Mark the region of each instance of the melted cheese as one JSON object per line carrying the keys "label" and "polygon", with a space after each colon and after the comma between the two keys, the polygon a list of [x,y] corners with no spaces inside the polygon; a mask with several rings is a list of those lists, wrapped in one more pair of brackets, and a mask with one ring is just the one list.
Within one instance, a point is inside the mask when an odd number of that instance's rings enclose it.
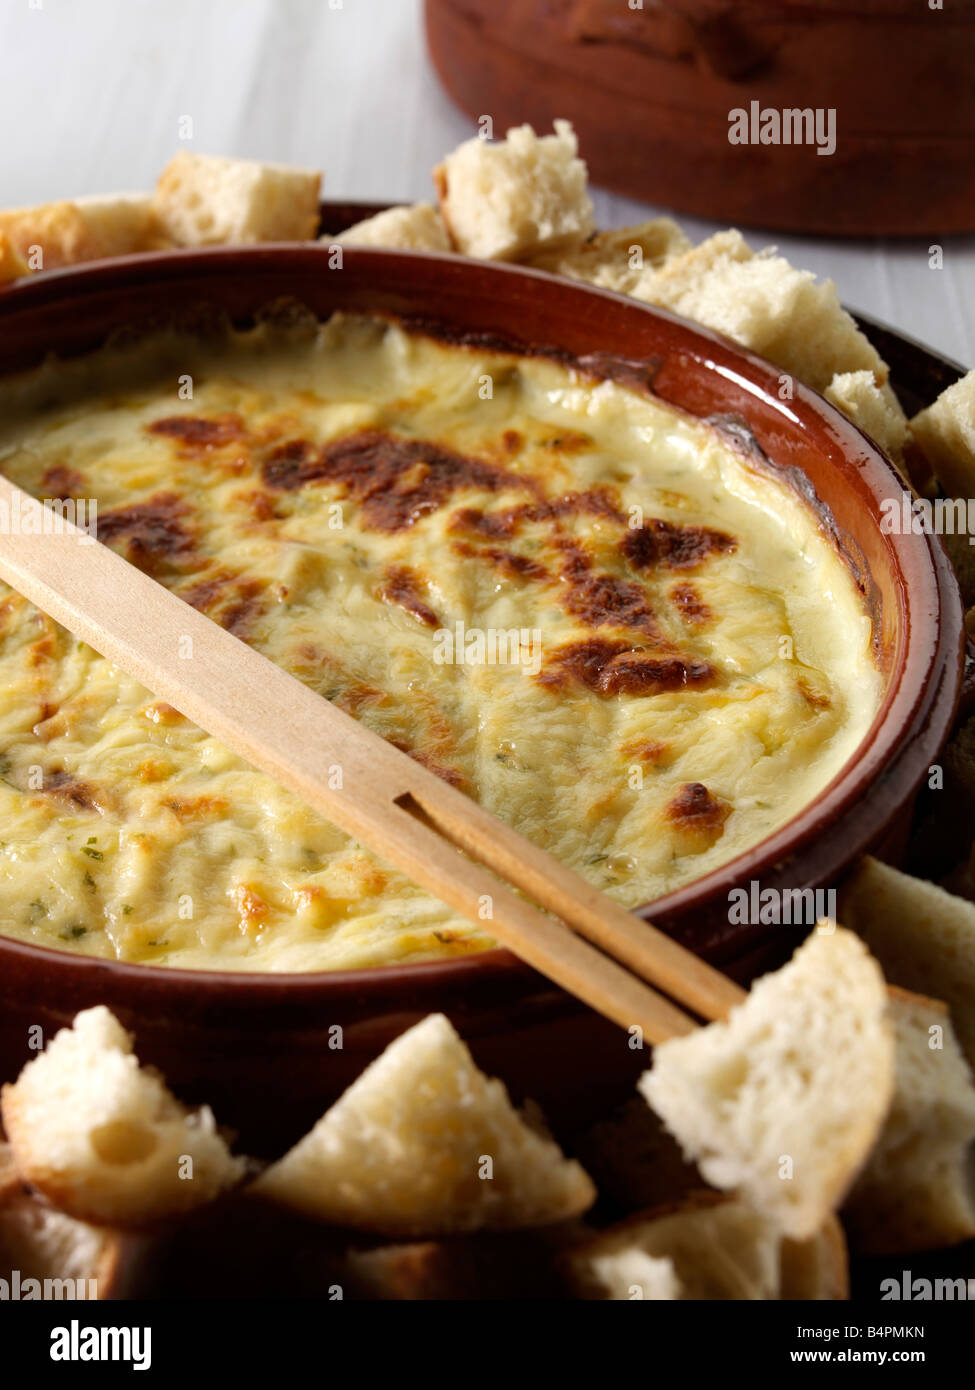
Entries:
{"label": "melted cheese", "polygon": [[[810,512],[788,489],[750,469],[717,433],[617,384],[591,381],[554,362],[443,344],[375,321],[341,317],[295,338],[265,328],[215,343],[169,336],[5,384],[0,468],[37,497],[97,498],[100,538],[380,734],[407,750],[620,901],[636,906],[714,869],[787,822],[837,774],[867,731],[881,698],[868,618],[849,572]],[[0,591],[0,930],[12,937],[104,957],[177,966],[283,971],[373,966],[485,949],[491,939],[365,851],[6,588]],[[517,630],[520,660],[487,661],[499,638]]]}

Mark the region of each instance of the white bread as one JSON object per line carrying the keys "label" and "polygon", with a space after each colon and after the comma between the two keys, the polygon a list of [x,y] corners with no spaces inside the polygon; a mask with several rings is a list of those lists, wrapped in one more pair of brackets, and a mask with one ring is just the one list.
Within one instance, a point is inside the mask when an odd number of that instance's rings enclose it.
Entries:
{"label": "white bread", "polygon": [[338,243],[343,245],[443,252],[452,250],[445,226],[439,212],[429,202],[390,208],[354,225],[336,236],[320,238],[331,244]]}
{"label": "white bread", "polygon": [[5,231],[0,230],[0,284],[8,283],[28,273],[28,265]]}
{"label": "white bread", "polygon": [[19,1187],[22,1182],[15,1165],[10,1145],[4,1141],[0,1132],[0,1200],[9,1189]]}
{"label": "white bread", "polygon": [[875,441],[903,473],[904,469],[904,451],[910,440],[910,429],[905,416],[889,385],[878,387],[873,371],[865,370],[837,373],[823,392],[826,398],[848,418]]}
{"label": "white bread", "polygon": [[179,245],[311,240],[316,235],[319,219],[319,191],[321,179],[320,172],[287,166],[192,153],[183,150],[172,159],[159,178],[153,204],[167,234]]}
{"label": "white bread", "polygon": [[75,202],[62,201],[35,207],[0,211],[0,233],[6,237],[20,258],[31,270],[52,269],[97,258],[98,251],[89,227]]}
{"label": "white bread", "polygon": [[[0,212],[0,241],[7,240],[26,269],[47,270],[101,258],[149,251],[169,244],[148,195],[122,195],[90,197]],[[35,248],[40,249],[40,264],[34,264]]]}
{"label": "white bread", "polygon": [[839,1221],[832,1215],[815,1237],[801,1242],[782,1237],[774,1224],[743,1202],[716,1194],[698,1193],[655,1211],[638,1213],[572,1251],[566,1261],[574,1289],[583,1296],[613,1299],[698,1299],[835,1301],[849,1298],[849,1267],[845,1238]]}
{"label": "white bread", "polygon": [[785,1234],[801,1240],[813,1237],[840,1203],[876,1142],[894,1087],[894,1045],[885,986],[880,969],[854,933],[836,927],[830,932],[815,931],[785,967],[760,979],[728,1019],[656,1047],[651,1070],[640,1079],[640,1090],[708,1180],[717,1188],[738,1190],[757,1207],[777,1220]]}
{"label": "white bread", "polygon": [[[743,1202],[707,1193],[697,1194],[676,1205],[635,1214],[569,1253],[567,1260],[577,1293],[617,1300],[639,1298],[641,1260],[665,1261],[672,1267],[675,1290],[670,1296],[691,1300],[767,1300],[779,1296],[778,1252],[780,1236],[773,1222]],[[651,1267],[650,1272],[656,1283],[660,1275]]]}
{"label": "white bread", "polygon": [[132,1050],[132,1039],[106,1007],[99,1006],[78,1014],[71,1028],[58,1031],[45,1050],[23,1068],[16,1083],[4,1086],[0,1095],[3,1122],[19,1174],[65,1212],[81,1220],[120,1225],[140,1224],[200,1206],[240,1179],[244,1160],[232,1158],[208,1108],[191,1112],[174,1099],[157,1073],[140,1066]]}
{"label": "white bread", "polygon": [[931,883],[912,877],[868,856],[861,860],[855,872],[839,892],[839,915],[863,938],[891,983],[944,1001],[948,1005],[957,1038],[970,1067],[975,1071],[975,905]]}
{"label": "white bread", "polygon": [[[637,1097],[609,1118],[594,1125],[573,1144],[574,1151],[595,1182],[602,1200],[608,1197],[629,1210],[672,1209],[694,1195],[694,1202],[701,1202],[702,1178],[694,1166],[683,1159],[678,1144],[664,1129],[656,1114]],[[781,1298],[831,1300],[849,1297],[849,1273],[845,1239],[839,1222],[831,1216],[817,1235],[806,1241],[781,1240]],[[643,1251],[640,1258],[651,1259]],[[645,1292],[644,1297],[658,1296]]]}
{"label": "white bread", "polygon": [[[572,1250],[565,1260],[575,1291],[584,1296],[616,1300],[669,1297],[690,1300],[776,1300],[780,1291],[780,1234],[773,1221],[744,1202],[713,1193],[696,1193],[678,1203],[634,1215]],[[662,1262],[669,1267],[671,1278],[659,1267]]]}
{"label": "white bread", "polygon": [[853,1247],[860,1253],[899,1254],[955,1244],[975,1236],[975,1172],[972,1165],[972,1146],[975,1141],[975,1092],[970,1071],[954,1035],[945,1005],[892,987],[890,994],[896,1045],[896,1084],[891,1106],[879,1141],[844,1206],[844,1219]]}
{"label": "white bread", "polygon": [[817,282],[811,272],[797,270],[770,249],[755,255],[737,229],[719,233],[695,247],[675,223],[665,218],[616,231],[597,233],[582,244],[530,258],[534,267],[609,289],[673,311],[724,334],[772,361],[798,380],[820,392],[879,444],[904,474],[904,451],[910,441],[910,426],[890,385],[886,364],[840,302],[833,282]]}
{"label": "white bread", "polygon": [[652,1256],[640,1247],[638,1234],[633,1232],[630,1243],[619,1247],[592,1250],[587,1258],[581,1256],[578,1268],[580,1294],[618,1301],[676,1301],[684,1297],[683,1286],[678,1276],[672,1258]]}
{"label": "white bread", "polygon": [[879,355],[842,306],[832,281],[817,282],[812,272],[797,270],[770,249],[755,255],[736,229],[716,234],[686,253],[670,258],[661,269],[641,282],[637,297],[669,309],[724,334],[766,358],[814,390],[823,392],[838,374],[870,370],[878,387],[885,386],[889,372]]}
{"label": "white bread", "polygon": [[111,257],[162,249],[172,244],[165,232],[149,194],[85,195],[74,200],[74,205],[81,212],[100,257]]}
{"label": "white bread", "polygon": [[850,1297],[849,1258],[843,1226],[835,1216],[830,1216],[816,1235],[804,1241],[796,1241],[784,1236],[780,1248],[780,1297],[784,1300],[824,1301],[846,1300]]}
{"label": "white bread", "polygon": [[967,497],[975,495],[975,369],[942,392],[933,404],[912,418],[911,425],[916,443],[933,469],[946,494],[953,497]]}
{"label": "white bread", "polygon": [[681,229],[670,218],[661,218],[622,229],[597,233],[582,244],[563,251],[549,252],[533,258],[530,262],[534,267],[621,293],[639,296],[640,287],[646,278],[672,258],[690,249],[691,243]]}
{"label": "white bread", "polygon": [[587,190],[587,169],[577,154],[577,139],[569,121],[555,120],[553,135],[538,136],[529,125],[511,128],[503,141],[491,142],[476,137],[462,144],[433,171],[441,212],[454,248],[465,255],[484,259],[521,260],[583,241],[594,230],[593,209]]}
{"label": "white bread", "polygon": [[[596,1192],[580,1165],[565,1158],[555,1143],[528,1128],[511,1104],[501,1081],[487,1079],[476,1067],[466,1047],[444,1015],[431,1015],[399,1037],[372,1063],[302,1141],[264,1173],[249,1190],[334,1224],[406,1236],[542,1225],[574,1217],[591,1206]],[[494,1176],[484,1176],[488,1160]]]}
{"label": "white bread", "polygon": [[[119,1232],[79,1221],[48,1205],[19,1184],[0,1193],[0,1278],[10,1283],[19,1277],[21,1296],[78,1297],[107,1299],[117,1291],[121,1263],[123,1238]],[[27,1280],[37,1280],[41,1286],[40,1293],[25,1288]],[[50,1281],[48,1292],[44,1293],[44,1281]],[[65,1287],[66,1280],[72,1281],[73,1288]]]}

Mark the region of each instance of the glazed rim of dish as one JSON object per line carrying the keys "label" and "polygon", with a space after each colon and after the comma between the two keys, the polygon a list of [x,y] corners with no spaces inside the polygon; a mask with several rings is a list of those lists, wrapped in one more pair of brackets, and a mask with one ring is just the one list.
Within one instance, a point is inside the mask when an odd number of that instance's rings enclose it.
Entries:
{"label": "glazed rim of dish", "polygon": [[[597,378],[609,376],[719,430],[753,465],[790,485],[816,513],[861,585],[873,623],[875,649],[885,688],[877,715],[854,754],[810,804],[758,844],[704,876],[633,911],[680,935],[694,949],[713,950],[715,935],[694,931],[690,916],[727,902],[730,889],[753,880],[765,887],[799,889],[833,884],[858,854],[876,844],[933,763],[951,726],[960,693],[964,644],[963,615],[956,582],[941,545],[927,534],[881,532],[879,503],[906,490],[897,473],[872,441],[827,402],[796,380],[789,399],[780,399],[781,370],[707,329],[620,295],[529,269],[424,253],[343,249],[342,266],[330,265],[330,246],[282,244],[247,248],[186,249],[96,262],[21,281],[0,292],[0,376],[35,366],[51,353],[68,357],[93,350],[118,330],[163,323],[205,304],[245,326],[270,304],[287,298],[326,319],[335,310],[392,316],[454,342],[555,357]],[[0,935],[0,953],[85,973],[87,984],[111,974],[114,986],[213,987],[303,998],[331,988],[395,998],[397,982],[432,986],[534,973],[503,947],[455,957],[346,970],[280,973],[170,967],[120,962],[17,941]],[[757,937],[747,928],[726,958],[743,955]],[[811,482],[803,465],[819,461],[820,478]]]}

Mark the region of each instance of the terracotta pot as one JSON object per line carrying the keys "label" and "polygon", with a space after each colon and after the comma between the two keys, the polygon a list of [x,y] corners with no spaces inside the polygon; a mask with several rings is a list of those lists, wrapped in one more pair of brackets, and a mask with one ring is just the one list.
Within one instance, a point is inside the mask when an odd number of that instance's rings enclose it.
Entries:
{"label": "terracotta pot", "polygon": [[[474,335],[579,361],[593,374],[616,377],[714,425],[753,461],[798,489],[818,511],[865,590],[885,686],[881,710],[855,757],[805,811],[767,840],[714,873],[655,902],[644,914],[741,978],[787,955],[796,938],[788,928],[728,925],[728,891],[751,880],[776,889],[834,886],[859,853],[902,838],[914,795],[948,734],[960,687],[963,625],[958,591],[940,545],[924,535],[887,535],[880,530],[880,503],[902,484],[876,447],[822,399],[799,385],[791,401],[778,400],[779,370],[673,315],[540,273],[446,257],[347,249],[343,269],[330,269],[327,247],[290,246],[163,253],[47,274],[0,292],[0,374],[33,365],[50,352],[89,351],[118,328],[210,304],[246,323],[263,304],[291,296],[324,316],[339,308],[417,317],[451,339]],[[647,1061],[622,1033],[502,951],[440,962],[340,973],[265,975],[181,971],[106,962],[0,939],[0,1077],[11,1078],[26,1059],[29,1026],[61,1027],[81,1008],[104,1001],[136,1032],[139,1055],[160,1065],[179,1095],[212,1102],[220,1119],[241,1129],[254,1150],[271,1151],[301,1131],[399,1031],[432,1009],[451,1016],[485,1067],[505,1078],[517,1094],[533,1094],[557,1116],[606,1108]]]}
{"label": "terracotta pot", "polygon": [[[446,90],[473,120],[490,114],[496,135],[524,121],[546,131],[557,116],[572,119],[594,181],[643,201],[724,222],[824,235],[946,235],[975,229],[975,186],[970,173],[975,129],[975,6],[964,2],[933,9],[923,0],[648,0],[634,5],[619,0],[425,0],[430,56]],[[821,110],[824,136],[834,112],[835,149],[814,143],[730,143],[730,112],[750,109],[754,101],[760,111]]]}

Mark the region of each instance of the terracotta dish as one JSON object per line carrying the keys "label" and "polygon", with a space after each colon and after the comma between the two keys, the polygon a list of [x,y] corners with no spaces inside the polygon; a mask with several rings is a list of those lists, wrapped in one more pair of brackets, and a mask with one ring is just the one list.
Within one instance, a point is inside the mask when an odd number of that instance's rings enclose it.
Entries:
{"label": "terracotta dish", "polygon": [[[594,182],[648,202],[723,222],[827,235],[942,235],[975,229],[975,188],[969,174],[975,115],[975,10],[970,3],[937,6],[906,0],[648,0],[638,5],[618,0],[425,0],[430,56],[446,90],[474,121],[490,114],[496,134],[527,121],[541,132],[558,116],[573,121]],[[780,121],[784,111],[822,112],[820,130],[802,128],[800,144]],[[732,112],[746,112],[748,143],[729,142]]]}
{"label": "terracotta dish", "polygon": [[[613,376],[721,429],[758,467],[779,473],[815,506],[862,585],[872,612],[884,693],[878,716],[855,757],[806,810],[774,835],[720,870],[654,903],[645,915],[739,977],[788,953],[796,939],[790,928],[730,926],[728,889],[754,879],[771,888],[833,887],[858,854],[871,847],[897,852],[915,795],[950,728],[960,689],[963,623],[957,587],[938,542],[927,536],[882,533],[880,503],[901,493],[901,482],[874,445],[817,395],[799,386],[789,402],[778,400],[779,371],[716,336],[660,311],[545,274],[445,257],[346,249],[343,268],[331,270],[325,246],[271,246],[167,253],[93,265],[25,280],[0,294],[0,375],[36,364],[48,353],[73,354],[92,349],[117,330],[212,305],[244,323],[271,301],[293,298],[325,317],[338,308],[433,320],[447,336],[486,335],[510,345],[580,360],[596,375]],[[78,957],[0,938],[0,1078],[12,1078],[28,1057],[28,1028],[63,1026],[79,1008],[104,1001],[135,1031],[140,1056],[161,1066],[177,1095],[211,1102],[219,1119],[240,1129],[258,1151],[295,1137],[394,1035],[430,1010],[448,1012],[483,1066],[558,1115],[588,1093],[603,1112],[614,1090],[624,1093],[647,1059],[625,1036],[502,951],[425,964],[330,974],[262,975],[178,971]]]}

